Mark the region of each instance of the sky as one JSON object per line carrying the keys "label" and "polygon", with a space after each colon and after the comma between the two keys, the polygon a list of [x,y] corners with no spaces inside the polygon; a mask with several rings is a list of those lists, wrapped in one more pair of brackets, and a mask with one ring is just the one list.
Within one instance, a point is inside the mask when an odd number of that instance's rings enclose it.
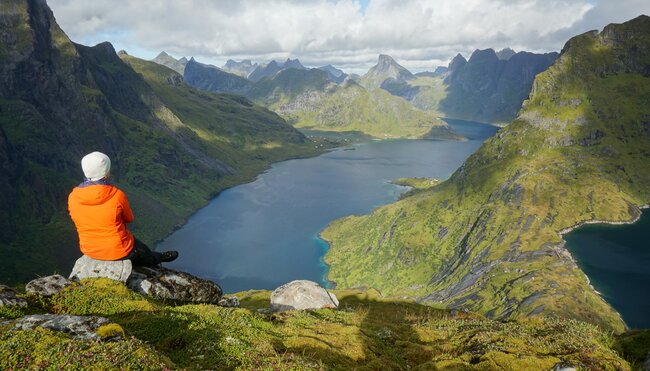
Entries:
{"label": "sky", "polygon": [[86,45],[109,41],[118,49],[144,59],[152,59],[162,50],[177,58],[194,56],[198,61],[221,66],[229,59],[262,62],[299,58],[304,65],[313,67],[331,64],[348,72],[364,73],[377,62],[378,54],[388,54],[413,72],[433,70],[440,65],[446,65],[458,52],[468,58],[474,50],[490,48],[498,50],[509,46],[517,51],[545,52],[559,51],[570,37],[590,30],[601,29],[607,24],[623,22],[643,14],[650,15],[650,1],[646,0],[146,0],[47,0],[58,22],[73,41]]}

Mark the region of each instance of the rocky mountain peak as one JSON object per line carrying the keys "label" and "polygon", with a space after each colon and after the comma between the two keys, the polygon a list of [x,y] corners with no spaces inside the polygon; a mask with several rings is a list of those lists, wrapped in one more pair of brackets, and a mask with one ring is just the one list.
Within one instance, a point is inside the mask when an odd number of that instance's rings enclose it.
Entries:
{"label": "rocky mountain peak", "polygon": [[162,51],[155,57],[158,58],[167,58],[172,57],[169,54],[164,51]]}
{"label": "rocky mountain peak", "polygon": [[390,66],[390,65],[394,65],[398,63],[390,56],[384,54],[380,54],[378,58],[378,64],[377,64],[379,68],[386,68]]}
{"label": "rocky mountain peak", "polygon": [[505,48],[497,52],[496,53],[497,57],[501,60],[508,60],[517,53],[512,49],[510,48]]}
{"label": "rocky mountain peak", "polygon": [[457,70],[466,64],[467,64],[467,60],[461,55],[463,54],[458,53],[452,60],[449,64],[448,69],[448,70],[453,72],[453,71]]}
{"label": "rocky mountain peak", "polygon": [[381,53],[378,58],[378,63],[374,66],[361,78],[360,82],[365,88],[373,89],[381,86],[386,80],[390,79],[397,83],[413,79],[414,75],[404,67],[400,65],[391,57]]}
{"label": "rocky mountain peak", "polygon": [[482,50],[478,49],[473,52],[468,62],[471,63],[481,63],[498,61],[499,59],[494,49],[489,48]]}

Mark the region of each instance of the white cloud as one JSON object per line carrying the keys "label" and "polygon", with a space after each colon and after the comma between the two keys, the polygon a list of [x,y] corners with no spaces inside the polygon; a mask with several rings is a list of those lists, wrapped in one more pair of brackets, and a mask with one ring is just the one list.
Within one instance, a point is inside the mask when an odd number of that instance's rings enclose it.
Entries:
{"label": "white cloud", "polygon": [[570,36],[614,22],[620,22],[650,11],[650,2],[643,0],[466,0],[370,0],[365,8],[359,0],[252,0],[248,1],[172,0],[131,1],[126,0],[50,0],[49,4],[62,27],[73,40],[85,44],[93,44],[107,40],[137,56],[151,58],[163,49],[176,56],[194,56],[198,59],[219,64],[229,58],[265,61],[274,58],[298,57],[307,65],[333,64],[355,72],[362,72],[374,64],[379,53],[390,54],[407,67],[415,70],[432,69],[438,64],[446,64],[458,51],[467,56],[475,49],[512,47],[516,49],[540,52],[558,50]]}

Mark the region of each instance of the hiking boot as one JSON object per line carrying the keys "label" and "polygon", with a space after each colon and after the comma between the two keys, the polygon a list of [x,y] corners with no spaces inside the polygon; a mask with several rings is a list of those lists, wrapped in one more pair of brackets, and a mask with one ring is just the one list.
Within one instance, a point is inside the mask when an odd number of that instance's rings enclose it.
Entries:
{"label": "hiking boot", "polygon": [[170,262],[175,260],[178,256],[179,255],[177,251],[165,251],[167,252],[163,252],[162,255],[161,262]]}

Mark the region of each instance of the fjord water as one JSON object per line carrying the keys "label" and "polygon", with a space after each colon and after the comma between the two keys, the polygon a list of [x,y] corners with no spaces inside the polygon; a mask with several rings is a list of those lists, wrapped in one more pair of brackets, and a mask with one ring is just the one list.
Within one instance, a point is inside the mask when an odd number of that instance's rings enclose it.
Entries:
{"label": "fjord water", "polygon": [[391,180],[402,177],[429,177],[445,179],[498,128],[491,125],[453,120],[449,124],[470,140],[464,141],[441,141],[407,140],[374,141],[332,151],[315,158],[291,160],[275,164],[253,182],[234,187],[223,192],[189,219],[186,225],[176,231],[157,246],[157,250],[177,249],[181,256],[169,266],[211,279],[220,284],[226,293],[252,289],[273,289],[282,284],[297,279],[306,279],[327,284],[324,278],[327,268],[321,259],[328,247],[317,235],[331,221],[347,215],[368,213],[374,208],[394,201],[408,188],[390,184]]}
{"label": "fjord water", "polygon": [[650,230],[650,211],[644,211],[637,223],[626,225],[618,225],[598,224],[582,226],[564,236],[567,242],[566,246],[576,259],[579,266],[586,273],[595,289],[601,293],[604,299],[614,307],[622,316],[627,325],[632,328],[650,328],[650,244],[647,237]]}

